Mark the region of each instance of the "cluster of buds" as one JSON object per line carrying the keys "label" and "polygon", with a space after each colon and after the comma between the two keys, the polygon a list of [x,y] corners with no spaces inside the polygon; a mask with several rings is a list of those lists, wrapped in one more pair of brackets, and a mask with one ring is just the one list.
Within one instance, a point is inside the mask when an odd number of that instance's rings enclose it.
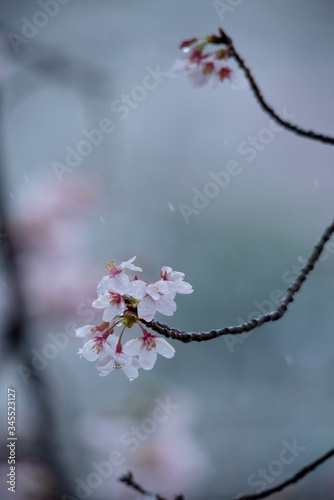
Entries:
{"label": "cluster of buds", "polygon": [[[184,281],[184,274],[173,270],[166,266],[161,269],[161,279],[155,283],[149,284],[135,277],[131,280],[126,270],[137,272],[143,270],[133,264],[136,257],[117,266],[112,262],[106,266],[110,273],[103,277],[97,288],[98,298],[92,302],[93,308],[104,309],[103,322],[97,326],[87,325],[77,329],[75,334],[79,337],[84,337],[84,345],[79,351],[80,355],[91,361],[97,361],[96,365],[102,376],[106,375],[114,369],[121,369],[130,380],[137,378],[139,367],[148,370],[153,369],[158,353],[169,359],[174,356],[175,350],[166,340],[156,335],[150,334],[144,327],[140,320],[151,321],[157,312],[170,316],[176,311],[176,304],[174,300],[177,293],[184,294],[192,293],[193,289],[190,284]],[[122,338],[126,328],[130,328],[137,323],[142,330],[143,336],[132,339],[122,345]],[[116,327],[122,327],[120,334],[115,333]]]}
{"label": "cluster of buds", "polygon": [[179,47],[183,52],[188,52],[187,56],[177,61],[172,68],[171,73],[176,74],[182,70],[186,70],[187,74],[191,80],[192,84],[197,87],[203,86],[210,81],[215,89],[221,81],[222,82],[227,79],[231,79],[233,73],[230,67],[226,65],[226,60],[232,56],[231,50],[227,45],[227,48],[220,48],[212,52],[204,52],[208,44],[224,44],[228,45],[228,39],[214,35],[210,35],[202,39],[200,38],[192,38],[188,40],[184,40]]}

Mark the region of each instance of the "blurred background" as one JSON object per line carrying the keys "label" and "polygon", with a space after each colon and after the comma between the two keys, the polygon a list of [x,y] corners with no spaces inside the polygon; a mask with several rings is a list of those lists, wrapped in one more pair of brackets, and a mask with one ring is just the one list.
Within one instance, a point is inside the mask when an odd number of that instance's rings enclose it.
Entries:
{"label": "blurred background", "polygon": [[[330,241],[322,258],[283,319],[243,337],[225,337],[206,343],[184,345],[173,341],[177,353],[172,360],[159,358],[154,369],[130,383],[121,371],[101,379],[94,365],[76,355],[83,342],[74,336],[74,328],[101,320],[101,312],[92,308],[97,284],[111,259],[118,263],[137,255],[136,264],[143,268],[142,279],[156,282],[163,264],[183,272],[194,288],[193,295],[177,297],[178,310],[168,324],[191,332],[237,324],[274,308],[334,215],[333,192],[333,148],[278,129],[260,109],[248,87],[235,89],[226,81],[215,90],[210,85],[195,90],[185,76],[170,77],[169,70],[180,54],[177,48],[182,39],[208,34],[223,26],[252,70],[264,94],[276,111],[302,127],[333,135],[333,84],[334,4],[329,0],[178,1],[1,0],[0,80],[1,84],[1,192],[7,219],[0,240],[2,250],[0,283],[1,365],[1,499],[13,498],[7,488],[7,387],[15,388],[17,400],[17,443],[16,496],[17,500],[134,499],[139,496],[118,481],[119,476],[130,469],[142,486],[171,498],[182,491],[188,500],[222,499],[274,486],[333,447],[334,308],[334,244]],[[276,496],[281,499],[334,499],[334,464],[331,460],[301,482]],[[228,179],[223,187],[211,182],[216,174]],[[19,292],[13,284],[13,261],[18,272]],[[225,176],[231,161],[235,162],[235,175]],[[156,421],[157,408],[166,418]]]}

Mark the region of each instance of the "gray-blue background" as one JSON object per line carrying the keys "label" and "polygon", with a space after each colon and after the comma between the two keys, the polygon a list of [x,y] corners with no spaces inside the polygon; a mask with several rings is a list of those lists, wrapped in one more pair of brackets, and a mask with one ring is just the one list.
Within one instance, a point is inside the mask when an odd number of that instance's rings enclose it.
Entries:
{"label": "gray-blue background", "polygon": [[[141,84],[150,67],[167,73],[179,54],[176,48],[182,39],[211,33],[222,24],[254,73],[264,94],[280,115],[285,108],[297,124],[333,135],[333,82],[334,4],[329,1],[222,1],[231,8],[219,16],[214,1],[70,1],[16,53],[8,42],[8,32],[21,33],[23,15],[31,20],[40,7],[36,1],[1,1],[3,48],[4,127],[7,207],[10,213],[20,192],[46,175],[58,185],[52,162],[64,163],[67,145],[73,148],[84,138],[82,130],[96,128],[102,118],[110,118],[116,126],[80,165],[62,177],[64,182],[86,174],[99,188],[99,201],[87,219],[89,236],[85,250],[102,276],[106,262],[127,260],[135,254],[148,282],[158,278],[161,266],[167,265],[184,272],[195,293],[179,297],[177,313],[167,323],[194,332],[237,323],[259,308],[253,302],[269,301],[274,289],[285,291],[302,257],[306,258],[333,216],[333,148],[280,130],[250,161],[250,154],[242,154],[250,136],[265,137],[271,120],[259,108],[250,90],[233,90],[227,82],[214,91],[210,85],[194,90],[186,77],[164,77],[122,121],[110,105]],[[74,338],[40,373],[49,380],[66,468],[73,480],[91,473],[93,460],[102,461],[106,454],[84,442],[82,424],[88,413],[121,419],[150,417],[155,398],[167,395],[180,406],[174,416],[176,429],[178,417],[202,454],[203,474],[192,492],[190,476],[181,484],[193,499],[218,499],[257,489],[249,484],[249,477],[278,458],[286,440],[305,448],[267,487],[281,481],[333,446],[333,352],[334,248],[330,247],[281,322],[264,326],[236,344],[221,338],[208,343],[184,345],[173,341],[177,353],[172,360],[159,359],[153,371],[143,372],[132,384],[119,372],[100,379],[96,368],[75,354],[82,342]],[[238,162],[241,172],[186,224],[179,204],[192,205],[195,187],[202,192],[214,173],[224,170],[231,159]],[[334,465],[330,462],[276,498],[334,498]],[[41,353],[49,332],[61,332],[72,319],[79,327],[87,320],[73,309],[73,314],[34,318],[30,326],[34,347]],[[17,427],[22,430],[25,417],[39,412],[29,399],[14,362],[4,373],[0,387],[17,386],[21,398]],[[136,498],[128,491],[121,497],[112,488],[118,476],[118,469],[109,480],[110,496],[102,486],[94,490],[91,499]],[[125,465],[141,480],[133,455]],[[90,423],[92,436],[99,432],[100,424]],[[26,498],[23,479],[20,484],[22,498]],[[145,476],[145,487],[152,488],[149,479]]]}

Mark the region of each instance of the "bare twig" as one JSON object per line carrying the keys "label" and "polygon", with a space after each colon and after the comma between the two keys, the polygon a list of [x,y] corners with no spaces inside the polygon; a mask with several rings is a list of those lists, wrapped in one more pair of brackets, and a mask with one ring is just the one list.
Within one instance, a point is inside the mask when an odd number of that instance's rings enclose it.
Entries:
{"label": "bare twig", "polygon": [[[158,494],[154,494],[146,490],[140,485],[136,482],[135,481],[133,475],[131,471],[128,472],[128,473],[119,478],[120,481],[131,487],[135,490],[144,495],[146,495],[155,496],[157,500],[166,500],[165,498]],[[179,495],[175,497],[175,500],[184,500],[184,499],[183,495]]]}
{"label": "bare twig", "polygon": [[[315,469],[334,455],[334,448],[327,452],[327,453],[303,468],[290,478],[274,487],[268,489],[258,493],[242,495],[242,496],[235,497],[230,500],[259,500],[270,496],[281,491],[292,484],[295,484]],[[120,478],[120,480],[140,493],[144,495],[150,495],[154,496],[154,494],[144,489],[144,488],[134,481],[133,474],[130,472]],[[155,495],[157,500],[167,500],[157,494]],[[180,495],[175,498],[175,500],[184,500],[184,496]]]}
{"label": "bare twig", "polygon": [[[334,455],[334,447],[324,455],[315,461],[310,464],[306,466],[289,479],[281,483],[275,487],[268,489],[260,493],[251,494],[238,497],[238,500],[257,500],[261,499],[266,498],[277,492],[281,491],[290,485],[296,483],[316,468]],[[237,500],[236,498],[231,500]]]}
{"label": "bare twig", "polygon": [[225,335],[241,334],[252,330],[259,327],[265,323],[278,320],[283,317],[289,304],[294,300],[294,296],[298,291],[310,272],[311,272],[323,251],[325,245],[332,235],[334,231],[334,220],[331,225],[326,229],[318,243],[314,248],[312,253],[291,286],[287,290],[286,296],[281,301],[277,309],[240,325],[224,327],[220,329],[215,329],[208,332],[192,333],[188,333],[168,326],[168,325],[155,321],[148,322],[140,319],[145,325],[158,333],[167,337],[187,343],[195,341],[199,342],[213,339]]}
{"label": "bare twig", "polygon": [[230,51],[232,56],[243,71],[249,83],[257,101],[261,108],[273,118],[277,122],[285,128],[301,136],[307,137],[307,138],[334,145],[334,138],[326,135],[317,133],[311,130],[305,130],[300,127],[285,120],[277,114],[275,110],[266,102],[251,72],[240,55],[236,50],[230,37],[228,37],[224,31],[220,27],[219,30],[220,36],[214,36],[211,43],[227,45]]}

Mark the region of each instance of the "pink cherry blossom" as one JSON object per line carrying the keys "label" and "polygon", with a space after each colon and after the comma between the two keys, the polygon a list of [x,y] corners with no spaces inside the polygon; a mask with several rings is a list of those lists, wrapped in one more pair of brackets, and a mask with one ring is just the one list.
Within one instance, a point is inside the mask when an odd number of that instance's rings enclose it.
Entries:
{"label": "pink cherry blossom", "polygon": [[[132,279],[126,274],[126,270],[133,271],[141,271],[139,267],[133,265],[134,257],[128,261],[122,262],[120,266],[116,266],[112,261],[109,266],[109,275],[103,277],[97,287],[97,298],[93,302],[93,306],[98,309],[103,309],[103,323],[97,326],[87,325],[77,329],[75,334],[79,337],[84,337],[84,345],[79,351],[80,355],[90,361],[97,361],[96,366],[102,377],[113,371],[121,369],[131,381],[138,377],[138,369],[141,367],[147,370],[153,369],[158,353],[167,358],[174,357],[175,349],[163,339],[155,335],[150,334],[142,325],[142,320],[151,321],[157,312],[170,316],[176,311],[176,304],[174,300],[177,293],[189,294],[193,291],[191,285],[184,281],[184,273],[177,272],[166,266],[161,269],[160,280],[150,284],[140,280],[136,276]],[[122,347],[122,339],[126,329],[138,324],[143,332],[143,337],[131,340]],[[114,334],[114,329],[118,326],[123,328],[119,336]]]}
{"label": "pink cherry blossom", "polygon": [[98,285],[97,290],[98,296],[104,295],[108,292],[118,293],[122,295],[126,293],[130,283],[130,278],[125,272],[121,272],[125,269],[128,269],[132,271],[137,271],[141,272],[143,270],[139,267],[133,265],[133,262],[136,258],[136,256],[129,260],[121,263],[119,266],[116,266],[113,261],[106,266],[109,271],[109,275],[102,278]]}
{"label": "pink cherry blossom", "polygon": [[175,292],[170,287],[166,281],[161,280],[152,284],[146,285],[144,290],[146,295],[139,301],[138,308],[138,317],[146,320],[147,321],[151,321],[157,311],[165,315],[172,316],[176,309],[176,304],[174,301]]}
{"label": "pink cherry blossom", "polygon": [[189,294],[193,292],[192,286],[188,283],[183,281],[185,275],[182,272],[174,271],[169,266],[164,266],[161,270],[161,276],[162,280],[170,282],[170,286],[173,288],[176,293],[185,294]]}
{"label": "pink cherry blossom", "polygon": [[104,376],[108,375],[112,371],[121,369],[129,379],[131,381],[138,377],[138,370],[140,367],[140,363],[137,358],[134,357],[123,352],[117,352],[117,346],[115,352],[112,347],[106,347],[104,354],[97,363],[96,366],[100,372],[100,376]]}
{"label": "pink cherry blossom", "polygon": [[99,283],[97,288],[97,292],[98,296],[104,295],[110,291],[111,292],[118,293],[122,295],[126,293],[130,283],[129,277],[124,273],[118,273],[113,276],[104,276]]}
{"label": "pink cherry blossom", "polygon": [[73,176],[65,176],[61,183],[55,182],[54,175],[45,172],[41,175],[35,176],[34,182],[22,183],[13,197],[10,216],[11,232],[16,252],[20,275],[20,284],[25,297],[27,315],[31,317],[43,317],[73,315],[78,304],[86,301],[93,293],[99,273],[88,251],[88,243],[91,237],[90,228],[93,219],[89,221],[97,207],[91,210],[96,203],[100,201],[97,196],[97,185],[93,180],[79,175]]}
{"label": "pink cherry blossom", "polygon": [[179,48],[184,51],[189,51],[188,55],[182,59],[176,61],[171,70],[171,75],[174,76],[181,71],[185,70],[194,87],[200,87],[211,81],[214,88],[218,87],[219,83],[226,79],[230,79],[233,74],[232,70],[227,66],[225,61],[231,56],[231,51],[227,48],[221,48],[217,49],[213,52],[205,52],[205,48],[210,44],[218,44],[216,35],[211,35],[201,40],[194,38],[183,41]]}
{"label": "pink cherry blossom", "polygon": [[110,328],[107,328],[103,331],[97,331],[95,327],[91,328],[91,324],[76,330],[77,336],[85,335],[83,347],[79,349],[78,354],[83,357],[90,361],[96,361],[99,357],[104,355],[105,352],[109,352],[111,348],[115,352],[119,339],[119,337],[111,334]]}
{"label": "pink cherry blossom", "polygon": [[125,300],[125,296],[123,296],[117,293],[112,292],[108,292],[95,299],[92,304],[94,306],[92,307],[104,309],[103,317],[104,321],[112,321],[115,317],[123,314],[127,307]]}
{"label": "pink cherry blossom", "polygon": [[141,367],[145,370],[150,370],[153,368],[157,358],[157,353],[169,359],[173,357],[175,353],[175,349],[164,339],[146,332],[146,334],[142,337],[136,338],[129,341],[125,344],[123,350],[125,354],[134,356],[139,355],[139,362]]}
{"label": "pink cherry blossom", "polygon": [[171,74],[175,75],[181,71],[185,70],[194,87],[200,87],[206,85],[210,80],[213,87],[217,88],[219,83],[226,79],[230,79],[233,73],[230,68],[226,66],[226,62],[222,60],[214,58],[213,56],[209,56],[200,58],[195,58],[189,56],[177,61],[171,70]]}
{"label": "pink cherry blossom", "polygon": [[133,263],[136,258],[136,256],[133,257],[127,261],[121,263],[120,266],[116,266],[112,260],[111,263],[106,266],[109,270],[109,273],[112,278],[122,272],[123,269],[128,269],[132,271],[137,271],[141,272],[142,270],[141,268],[134,265],[133,264]]}

